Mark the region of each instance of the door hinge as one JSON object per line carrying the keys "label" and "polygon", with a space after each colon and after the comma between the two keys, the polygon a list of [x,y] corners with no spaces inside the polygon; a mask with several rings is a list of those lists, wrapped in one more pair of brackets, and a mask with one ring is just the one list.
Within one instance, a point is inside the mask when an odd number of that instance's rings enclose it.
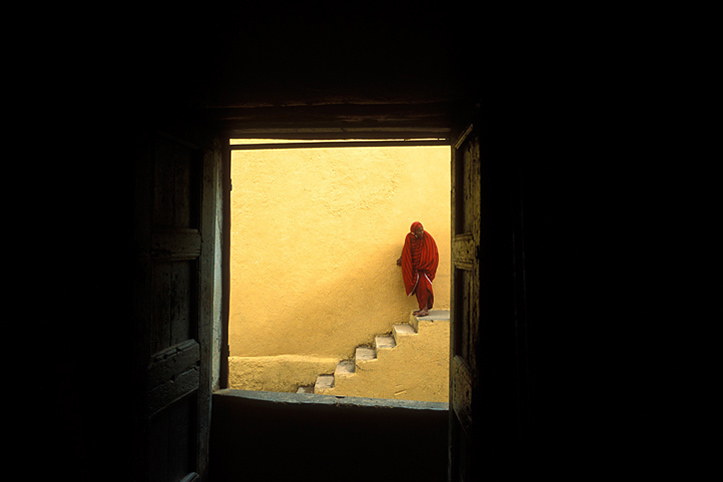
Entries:
{"label": "door hinge", "polygon": [[229,179],[229,191],[232,191],[233,189],[233,183],[232,179]]}
{"label": "door hinge", "polygon": [[227,345],[226,349],[226,353],[225,355],[227,358],[230,357],[230,345]]}

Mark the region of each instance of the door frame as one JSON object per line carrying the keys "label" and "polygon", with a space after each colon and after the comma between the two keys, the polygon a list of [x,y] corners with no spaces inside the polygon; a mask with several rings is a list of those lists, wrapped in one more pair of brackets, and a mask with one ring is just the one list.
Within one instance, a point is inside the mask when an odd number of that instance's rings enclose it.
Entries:
{"label": "door frame", "polygon": [[[484,141],[492,136],[489,119],[483,119],[477,107],[472,116],[457,124],[457,130],[448,129],[442,142],[440,131],[434,134],[441,137],[437,144],[451,146],[453,163],[455,149],[470,135],[479,137],[481,156],[489,156],[496,162],[481,167],[481,189],[490,188],[481,201],[487,204],[486,219],[481,219],[482,231],[490,225],[498,227],[503,233],[494,233],[484,247],[484,239],[468,251],[473,258],[490,260],[501,254],[504,260],[496,263],[495,272],[486,278],[479,274],[480,295],[496,278],[502,282],[510,281],[505,299],[488,308],[487,312],[504,312],[504,318],[487,332],[492,338],[482,345],[478,344],[476,356],[482,364],[491,361],[503,367],[498,371],[481,374],[474,370],[462,370],[459,364],[455,365],[453,355],[449,359],[450,372],[466,376],[472,389],[466,402],[468,415],[477,414],[475,425],[484,420],[494,431],[475,435],[469,459],[475,458],[482,449],[493,447],[497,436],[503,435],[504,444],[495,450],[506,461],[524,459],[525,434],[530,420],[523,415],[527,409],[519,403],[529,397],[525,381],[527,361],[524,274],[524,235],[521,196],[515,185],[515,170],[497,150],[502,143],[494,142],[494,152]],[[226,129],[220,138],[223,142],[223,283],[221,372],[220,388],[228,388],[228,341],[230,281],[230,195],[232,189],[231,170],[231,148],[228,139],[239,137],[256,138],[319,139],[346,139],[350,137],[371,139],[366,145],[389,145],[389,139],[410,138],[409,132],[397,133],[392,129],[351,135],[340,129],[318,129],[311,133],[296,129]],[[501,460],[483,469],[486,474],[494,474],[502,470],[505,461]],[[455,396],[452,375],[450,381],[450,417],[454,417]],[[477,396],[483,390],[501,390],[500,396],[490,398]],[[501,344],[499,349],[482,353],[495,339]],[[495,411],[501,408],[507,411],[502,414],[503,422],[495,422]],[[458,206],[453,196],[451,208],[453,217]],[[450,333],[454,336],[454,320],[450,319]],[[455,311],[455,299],[452,295],[450,311]],[[454,225],[450,233],[454,250]],[[450,468],[454,456],[450,443]],[[454,280],[449,288],[454,292]],[[453,341],[450,337],[450,356]],[[456,268],[452,259],[452,272]],[[480,318],[485,314],[482,308]]]}

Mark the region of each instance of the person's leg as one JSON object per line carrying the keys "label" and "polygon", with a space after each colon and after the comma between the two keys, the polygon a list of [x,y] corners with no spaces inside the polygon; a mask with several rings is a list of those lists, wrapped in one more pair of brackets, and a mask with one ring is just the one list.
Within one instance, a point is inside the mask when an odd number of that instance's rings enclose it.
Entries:
{"label": "person's leg", "polygon": [[416,292],[418,303],[420,309],[413,314],[420,316],[424,316],[428,315],[428,311],[430,304],[434,302],[429,299],[431,293],[429,289],[428,283],[424,280],[420,279]]}

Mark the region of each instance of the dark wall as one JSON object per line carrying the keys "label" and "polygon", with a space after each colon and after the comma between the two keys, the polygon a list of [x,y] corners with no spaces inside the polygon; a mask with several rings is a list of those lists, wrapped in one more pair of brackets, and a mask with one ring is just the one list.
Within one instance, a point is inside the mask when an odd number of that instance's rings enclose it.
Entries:
{"label": "dark wall", "polygon": [[[50,46],[29,93],[22,97],[33,146],[39,136],[50,141],[45,152],[59,153],[49,166],[33,160],[25,177],[9,177],[12,181],[37,180],[40,165],[46,184],[32,190],[47,194],[43,210],[31,214],[35,241],[24,248],[30,257],[42,256],[28,285],[46,310],[33,316],[47,321],[46,341],[37,353],[59,354],[48,386],[66,400],[55,413],[42,404],[35,414],[46,414],[52,434],[45,453],[55,456],[50,466],[85,473],[92,480],[124,477],[132,463],[130,425],[137,413],[132,392],[139,389],[128,368],[133,357],[132,305],[134,164],[144,160],[132,144],[157,128],[173,130],[179,112],[190,116],[204,103],[289,104],[338,100],[403,102],[448,99],[461,103],[449,118],[462,117],[477,102],[488,121],[491,155],[516,172],[507,179],[512,205],[518,190],[523,204],[528,341],[528,459],[533,473],[584,479],[604,468],[626,476],[660,468],[692,468],[680,446],[697,457],[712,448],[694,429],[709,426],[710,388],[716,388],[713,355],[719,352],[710,330],[721,320],[720,194],[721,189],[711,171],[712,157],[694,151],[695,142],[680,148],[682,129],[665,136],[653,131],[651,120],[675,126],[691,117],[670,115],[669,95],[680,88],[659,89],[669,70],[646,79],[638,66],[655,47],[654,36],[640,51],[612,42],[621,32],[607,27],[590,30],[589,19],[519,10],[503,19],[444,4],[442,8],[371,21],[368,16],[324,18],[309,10],[305,17],[253,9],[242,12],[113,12],[77,26],[57,21],[60,31],[41,46]],[[308,450],[300,431],[322,415],[286,407],[300,417],[257,406],[243,415],[215,400],[223,416],[272,444],[281,432],[297,438],[299,450]],[[325,429],[335,436],[338,452],[354,434],[334,427],[358,428],[371,440],[374,429],[364,417],[335,415]],[[296,452],[287,450],[275,458],[251,445],[247,449],[275,469]],[[212,435],[230,437],[228,429],[215,420]],[[275,422],[269,436],[255,409]],[[512,409],[504,414],[513,426],[518,416]],[[417,435],[411,418],[400,426]],[[224,454],[229,465],[237,454]]]}
{"label": "dark wall", "polygon": [[374,400],[300,394],[275,394],[259,392],[223,391],[213,395],[213,412],[211,434],[211,471],[214,482],[246,480],[265,480],[274,481],[291,480],[306,481],[327,480],[396,482],[401,481],[446,481],[447,465],[447,431],[448,411],[440,407],[444,404],[417,402],[415,408],[406,408],[399,401],[388,401],[397,406],[385,405]]}

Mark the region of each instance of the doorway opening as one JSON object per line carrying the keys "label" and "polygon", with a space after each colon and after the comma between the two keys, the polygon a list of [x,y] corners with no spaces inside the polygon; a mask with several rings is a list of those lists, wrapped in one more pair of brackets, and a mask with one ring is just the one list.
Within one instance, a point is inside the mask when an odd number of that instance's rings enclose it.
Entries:
{"label": "doorway opening", "polygon": [[[447,140],[431,139],[369,141],[353,140],[231,139],[231,206],[229,326],[229,388],[283,392],[311,391],[332,395],[447,402],[449,390],[449,328],[451,237],[450,214],[450,146]],[[415,318],[410,313],[418,308],[415,297],[406,297],[400,268],[396,265],[410,224],[419,220],[438,243],[440,262],[434,283],[435,303],[430,317]]]}

